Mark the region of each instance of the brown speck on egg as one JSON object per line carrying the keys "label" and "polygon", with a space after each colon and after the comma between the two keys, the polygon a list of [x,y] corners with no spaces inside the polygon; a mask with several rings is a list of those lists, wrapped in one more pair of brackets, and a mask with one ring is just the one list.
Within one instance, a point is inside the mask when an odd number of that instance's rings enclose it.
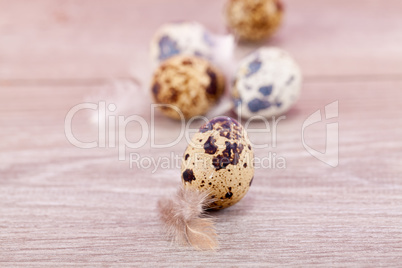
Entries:
{"label": "brown speck on egg", "polygon": [[249,184],[249,186],[251,186],[254,178],[254,176],[253,176],[250,181]]}
{"label": "brown speck on egg", "polygon": [[187,169],[182,173],[182,177],[184,181],[192,183],[191,182],[194,180],[196,180],[196,179],[194,175],[193,170],[189,169]]}
{"label": "brown speck on egg", "polygon": [[183,65],[191,65],[192,63],[191,59],[184,59],[182,62]]}
{"label": "brown speck on egg", "polygon": [[218,148],[215,143],[216,141],[213,136],[209,136],[207,140],[204,144],[204,147],[205,153],[210,154],[215,154]]}
{"label": "brown speck on egg", "polygon": [[210,82],[207,88],[207,93],[211,95],[215,95],[217,94],[219,90],[218,85],[218,79],[215,71],[210,68],[209,67],[206,71],[206,72],[210,79]]}

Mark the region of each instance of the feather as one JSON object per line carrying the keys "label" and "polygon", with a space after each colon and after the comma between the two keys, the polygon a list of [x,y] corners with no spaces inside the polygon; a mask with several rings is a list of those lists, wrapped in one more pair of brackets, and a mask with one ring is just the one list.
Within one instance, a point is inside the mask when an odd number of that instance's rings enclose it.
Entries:
{"label": "feather", "polygon": [[188,244],[199,250],[215,249],[218,245],[217,236],[212,218],[205,215],[205,210],[213,200],[209,198],[208,192],[204,191],[193,190],[181,187],[174,198],[170,199],[161,199],[158,203],[158,209],[160,214],[160,218],[164,225],[167,234],[177,242],[183,244]]}
{"label": "feather", "polygon": [[[132,115],[134,114],[144,116],[149,109],[151,103],[149,93],[145,91],[140,81],[132,77],[124,79],[113,79],[104,85],[99,89],[93,92],[89,95],[85,97],[85,102],[96,103],[105,102],[106,107],[106,111],[102,113],[98,111],[93,111],[90,118],[91,122],[97,125],[101,124],[106,124],[107,115],[113,113],[121,115]],[[110,104],[114,104],[114,110],[109,110]]]}

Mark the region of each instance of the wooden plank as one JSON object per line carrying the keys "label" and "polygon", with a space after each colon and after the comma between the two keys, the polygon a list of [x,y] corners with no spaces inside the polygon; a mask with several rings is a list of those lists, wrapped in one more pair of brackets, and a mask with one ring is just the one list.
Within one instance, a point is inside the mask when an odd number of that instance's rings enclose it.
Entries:
{"label": "wooden plank", "polygon": [[[69,144],[64,135],[64,117],[69,108],[85,100],[87,95],[110,86],[109,84],[90,87],[58,87],[56,92],[53,87],[2,86],[0,104],[8,108],[1,111],[0,190],[0,266],[52,266],[56,264],[85,266],[102,265],[159,266],[200,265],[238,266],[248,264],[263,266],[305,266],[309,265],[326,266],[396,266],[401,262],[402,240],[402,183],[401,174],[402,140],[400,101],[402,81],[336,82],[312,82],[305,84],[302,97],[296,106],[278,126],[277,148],[256,149],[256,157],[263,157],[271,150],[286,159],[286,168],[257,169],[253,185],[244,200],[230,208],[213,214],[219,235],[220,247],[216,252],[200,252],[172,245],[162,234],[156,211],[156,203],[160,197],[173,194],[180,183],[180,170],[174,167],[161,170],[130,168],[129,161],[118,161],[117,149],[79,149]],[[332,122],[339,122],[339,167],[331,168],[308,154],[301,144],[301,127],[305,119],[313,112],[336,100],[339,100],[339,117]],[[138,150],[127,150],[147,157],[169,157],[171,152],[180,156],[188,143],[183,139],[170,149],[151,149],[149,142]],[[325,135],[325,123],[320,123],[306,133],[306,142],[318,149]],[[155,121],[164,137],[157,136],[158,143],[174,136],[174,122],[158,116]],[[78,117],[76,132],[94,134],[97,128],[84,117]],[[266,142],[266,135],[250,134],[252,140],[259,143]],[[139,130],[127,129],[127,135],[135,134]],[[253,122],[252,127],[262,127],[261,123]]]}

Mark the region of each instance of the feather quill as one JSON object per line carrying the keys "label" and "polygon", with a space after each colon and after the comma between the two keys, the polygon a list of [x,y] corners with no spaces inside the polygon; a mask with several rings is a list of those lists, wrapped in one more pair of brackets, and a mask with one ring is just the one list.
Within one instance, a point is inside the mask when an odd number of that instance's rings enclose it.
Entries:
{"label": "feather quill", "polygon": [[181,187],[174,198],[170,199],[161,199],[158,203],[158,208],[161,220],[164,224],[167,234],[177,242],[183,244],[188,244],[199,250],[215,249],[218,245],[217,236],[212,218],[205,215],[205,210],[212,201],[209,197],[208,192],[204,191],[193,190]]}

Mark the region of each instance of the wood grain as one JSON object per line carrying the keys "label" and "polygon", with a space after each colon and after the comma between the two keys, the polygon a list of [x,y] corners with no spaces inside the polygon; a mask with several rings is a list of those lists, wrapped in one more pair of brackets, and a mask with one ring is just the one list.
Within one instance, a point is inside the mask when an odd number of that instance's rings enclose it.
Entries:
{"label": "wood grain", "polygon": [[[301,98],[297,104],[278,125],[276,147],[254,150],[259,159],[271,152],[286,160],[286,168],[258,168],[250,191],[244,199],[233,207],[214,213],[220,244],[217,252],[202,252],[174,245],[162,234],[155,203],[163,196],[173,194],[180,183],[180,169],[174,166],[164,169],[130,167],[129,161],[119,161],[117,148],[79,149],[70,144],[64,133],[64,120],[69,108],[85,101],[117,103],[116,115],[140,114],[149,121],[149,99],[146,94],[138,93],[145,101],[134,100],[131,108],[122,98],[111,94],[119,84],[133,84],[129,77],[141,80],[148,72],[147,43],[155,28],[164,21],[193,18],[202,22],[215,31],[223,33],[225,29],[220,14],[221,1],[85,1],[4,1],[0,2],[0,152],[0,267],[30,266],[211,266],[227,267],[250,266],[318,266],[399,267],[402,262],[402,98],[402,19],[399,15],[402,5],[401,1],[286,1],[288,13],[283,27],[270,43],[289,49],[301,65],[306,77]],[[311,147],[324,150],[326,123],[339,123],[339,165],[333,168],[314,158],[303,148],[301,132],[303,122],[313,113],[336,100],[339,104],[339,117],[306,128],[305,140]],[[168,157],[172,154],[181,156],[187,145],[185,138],[169,149],[152,149],[149,141],[140,149],[127,149],[127,153],[137,153],[144,157]],[[74,131],[81,140],[90,141],[97,138],[97,127],[86,112],[74,118]],[[178,135],[179,124],[157,114],[155,121],[157,128],[156,143],[167,143]],[[272,135],[260,133],[249,133],[254,143],[272,142]],[[127,137],[133,140],[140,138],[138,125],[132,124],[125,129]],[[237,58],[252,50],[254,46],[242,44],[236,51]],[[262,122],[252,122],[251,127],[262,127]]]}

